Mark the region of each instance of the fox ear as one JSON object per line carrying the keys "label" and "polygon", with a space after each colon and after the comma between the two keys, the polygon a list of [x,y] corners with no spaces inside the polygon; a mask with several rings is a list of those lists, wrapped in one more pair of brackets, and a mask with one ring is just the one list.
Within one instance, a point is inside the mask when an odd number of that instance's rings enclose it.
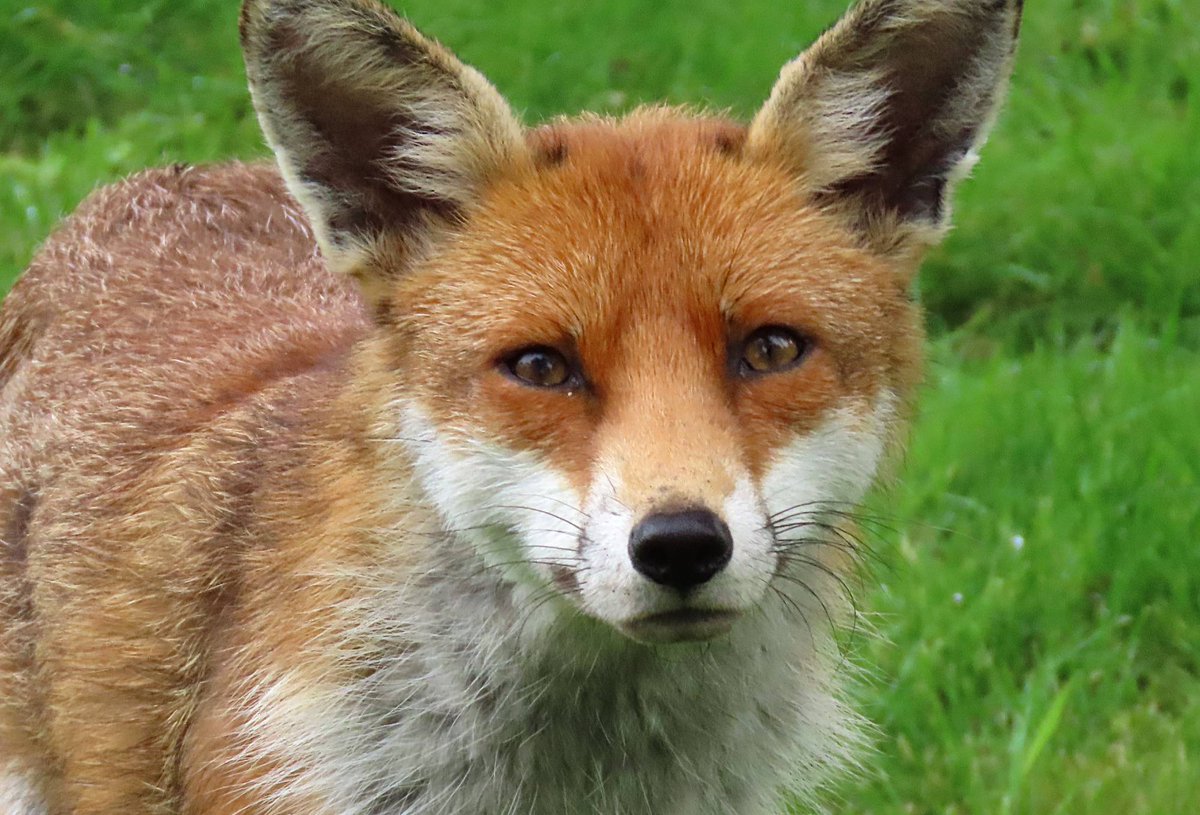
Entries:
{"label": "fox ear", "polygon": [[996,111],[1010,72],[1023,0],[863,0],[808,50],[784,67],[769,99],[751,124],[747,147],[753,154],[782,161],[798,174],[817,201],[846,215],[871,248],[884,253],[920,251],[940,239],[948,222],[951,186],[970,170]]}
{"label": "fox ear", "polygon": [[523,160],[525,148],[522,129],[499,93],[478,73],[375,0],[246,0],[241,13],[241,37],[252,97],[260,122],[291,192],[306,210],[330,267],[359,276],[367,286],[384,273],[378,259],[385,253],[394,273],[428,239],[430,232],[453,224],[467,212],[488,182]]}

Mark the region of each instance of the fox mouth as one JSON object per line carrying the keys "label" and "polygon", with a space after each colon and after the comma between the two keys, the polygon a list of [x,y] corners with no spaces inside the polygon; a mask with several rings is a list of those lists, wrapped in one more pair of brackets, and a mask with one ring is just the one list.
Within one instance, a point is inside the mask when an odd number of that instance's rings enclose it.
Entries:
{"label": "fox mouth", "polygon": [[663,644],[704,641],[713,639],[727,633],[736,619],[740,616],[738,612],[719,609],[681,608],[639,617],[623,624],[621,628],[631,638],[649,644]]}

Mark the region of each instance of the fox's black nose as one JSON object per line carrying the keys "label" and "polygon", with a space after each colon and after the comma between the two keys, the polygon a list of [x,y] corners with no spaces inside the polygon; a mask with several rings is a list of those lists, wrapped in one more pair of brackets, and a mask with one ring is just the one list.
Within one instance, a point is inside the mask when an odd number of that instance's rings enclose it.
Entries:
{"label": "fox's black nose", "polygon": [[709,580],[724,568],[731,558],[733,546],[732,538],[727,525],[711,511],[700,509],[650,514],[634,527],[630,536],[629,553],[636,571],[655,582],[682,591],[686,591]]}

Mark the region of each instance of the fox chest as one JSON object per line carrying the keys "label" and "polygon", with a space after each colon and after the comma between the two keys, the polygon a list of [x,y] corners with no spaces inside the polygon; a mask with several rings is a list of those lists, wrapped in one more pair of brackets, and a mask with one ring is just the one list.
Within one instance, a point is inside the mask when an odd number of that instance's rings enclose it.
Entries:
{"label": "fox chest", "polygon": [[356,714],[357,727],[342,740],[353,756],[339,756],[339,799],[356,801],[350,812],[374,815],[577,815],[720,815],[766,813],[821,747],[822,731],[817,724],[835,703],[788,661],[754,660],[741,653],[695,653],[676,662],[668,655],[636,664],[597,653],[594,665],[572,665],[518,681],[496,681],[499,670],[490,674],[447,665],[423,665],[420,676],[399,669],[362,695],[374,701]]}

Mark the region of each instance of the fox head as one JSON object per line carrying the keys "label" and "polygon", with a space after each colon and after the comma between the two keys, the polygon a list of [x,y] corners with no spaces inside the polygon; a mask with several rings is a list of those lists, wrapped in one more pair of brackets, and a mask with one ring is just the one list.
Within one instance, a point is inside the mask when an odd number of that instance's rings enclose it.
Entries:
{"label": "fox head", "polygon": [[471,539],[484,559],[504,566],[517,584],[551,590],[568,605],[640,641],[667,642],[712,638],[804,575],[841,574],[846,567],[829,520],[862,499],[900,435],[920,367],[921,317],[908,292],[921,255],[946,231],[952,185],[971,167],[1002,93],[1014,48],[1021,0],[865,0],[784,70],[764,106],[748,126],[677,110],[644,108],[618,120],[588,117],[525,130],[485,78],[373,0],[248,0],[241,34],[255,106],[289,188],[305,208],[329,267],[356,278],[374,315],[392,389],[389,405],[420,484],[448,529]]}

